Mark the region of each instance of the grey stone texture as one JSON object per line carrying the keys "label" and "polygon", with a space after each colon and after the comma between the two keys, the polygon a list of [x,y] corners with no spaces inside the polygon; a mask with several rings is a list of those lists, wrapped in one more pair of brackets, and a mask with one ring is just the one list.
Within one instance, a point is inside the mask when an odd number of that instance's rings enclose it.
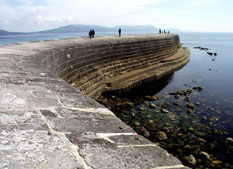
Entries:
{"label": "grey stone texture", "polygon": [[[162,39],[167,39],[155,48],[166,48],[166,45],[174,41],[178,41],[178,36],[172,35],[149,35],[147,36],[127,36],[119,38],[115,37],[102,37],[93,39],[79,38],[45,41],[19,43],[0,46],[0,156],[0,169],[22,169],[26,168],[31,169],[35,168],[56,169],[121,169],[152,168],[156,169],[169,168],[186,168],[180,161],[155,144],[152,143],[143,137],[138,135],[128,126],[115,116],[112,112],[82,93],[72,86],[79,85],[77,80],[71,80],[87,74],[91,74],[91,70],[98,68],[96,63],[94,68],[92,63],[104,62],[113,59],[124,52],[129,52],[132,56],[142,50],[146,53],[151,53],[150,47],[155,45]],[[130,50],[129,44],[135,45],[140,48],[136,51]],[[139,47],[145,43],[148,48]],[[148,43],[148,39],[154,39],[153,42]],[[102,85],[101,81],[95,88]],[[70,84],[65,81],[66,79]]]}

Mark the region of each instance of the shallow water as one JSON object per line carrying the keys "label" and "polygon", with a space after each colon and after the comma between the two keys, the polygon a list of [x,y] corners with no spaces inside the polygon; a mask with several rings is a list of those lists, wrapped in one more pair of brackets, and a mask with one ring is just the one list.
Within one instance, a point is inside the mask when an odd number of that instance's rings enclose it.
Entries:
{"label": "shallow water", "polygon": [[[175,73],[156,82],[151,83],[146,86],[135,89],[132,93],[125,94],[124,96],[113,96],[109,95],[104,97],[99,98],[99,101],[112,110],[115,114],[132,127],[139,133],[147,137],[152,141],[157,143],[179,158],[185,164],[193,168],[233,168],[233,143],[231,139],[233,136],[233,34],[217,33],[181,33],[180,37],[182,44],[191,50],[190,62],[184,67]],[[197,45],[209,49],[208,52],[216,52],[218,56],[209,56],[205,50],[194,49]],[[195,165],[189,163],[186,158],[191,155],[197,160]],[[168,135],[166,139],[161,140],[157,134],[162,131]],[[187,92],[187,89],[200,86],[204,90],[192,90],[192,92]],[[180,91],[179,99],[175,98],[173,94],[182,89],[186,91]],[[189,102],[194,104],[193,110],[186,107]],[[148,99],[148,96],[157,96],[158,100]],[[162,107],[170,112],[168,114],[161,111]],[[155,108],[151,104],[155,104]]]}

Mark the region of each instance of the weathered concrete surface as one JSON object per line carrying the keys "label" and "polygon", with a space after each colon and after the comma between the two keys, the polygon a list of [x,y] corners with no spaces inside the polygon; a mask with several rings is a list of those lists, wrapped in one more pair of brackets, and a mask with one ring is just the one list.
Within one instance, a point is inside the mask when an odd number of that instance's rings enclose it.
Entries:
{"label": "weathered concrete surface", "polygon": [[[104,107],[88,97],[84,95],[68,84],[68,83],[44,68],[41,64],[41,60],[49,53],[56,52],[58,49],[64,53],[70,46],[74,46],[82,41],[87,42],[90,40],[84,38],[68,39],[53,41],[42,41],[0,46],[0,148],[0,169],[40,168],[55,169],[88,169],[93,168],[97,169],[142,168],[152,168],[156,169],[169,168],[185,168],[178,159],[170,155],[164,150],[141,136],[137,135],[132,129],[117,118],[114,114]],[[101,38],[105,40],[113,37]]]}

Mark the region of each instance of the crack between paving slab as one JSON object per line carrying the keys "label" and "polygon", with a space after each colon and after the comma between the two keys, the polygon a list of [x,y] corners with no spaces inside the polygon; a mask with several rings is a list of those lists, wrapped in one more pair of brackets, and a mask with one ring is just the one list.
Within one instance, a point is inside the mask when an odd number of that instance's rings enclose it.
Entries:
{"label": "crack between paving slab", "polygon": [[53,130],[48,121],[46,117],[39,111],[37,111],[39,115],[40,115],[42,119],[47,125],[51,133],[57,136],[65,143],[67,147],[69,152],[76,158],[77,162],[79,162],[82,166],[83,167],[85,168],[83,169],[93,169],[93,167],[89,166],[85,160],[79,153],[79,147],[71,142],[70,141],[66,136],[65,133],[61,132],[56,132],[58,131]]}
{"label": "crack between paving slab", "polygon": [[106,108],[82,108],[72,107],[68,107],[63,104],[58,97],[56,98],[61,105],[65,108],[75,110],[86,112],[98,113],[107,115],[111,115],[116,117],[115,114],[108,109]]}
{"label": "crack between paving slab", "polygon": [[[135,147],[157,147],[157,145],[155,144],[144,144],[132,145],[128,144],[130,145],[119,145],[116,147],[121,148]],[[167,154],[166,153],[166,155],[167,155]]]}

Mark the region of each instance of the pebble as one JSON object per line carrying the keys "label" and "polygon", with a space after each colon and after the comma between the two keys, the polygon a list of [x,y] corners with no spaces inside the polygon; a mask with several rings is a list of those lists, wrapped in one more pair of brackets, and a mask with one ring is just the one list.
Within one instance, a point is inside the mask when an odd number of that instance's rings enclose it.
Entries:
{"label": "pebble", "polygon": [[157,131],[156,137],[160,140],[166,140],[167,138],[167,136],[165,132],[161,131],[159,131],[158,133]]}
{"label": "pebble", "polygon": [[233,143],[233,138],[229,137],[227,138],[226,139],[226,140],[232,143]]}
{"label": "pebble", "polygon": [[200,105],[200,102],[195,102],[195,105]]}
{"label": "pebble", "polygon": [[190,164],[193,166],[197,165],[196,164],[196,160],[194,156],[192,155],[188,155],[190,156],[185,157],[185,160]]}
{"label": "pebble", "polygon": [[168,113],[170,112],[166,109],[161,109],[161,112],[164,113]]}
{"label": "pebble", "polygon": [[190,100],[190,98],[189,97],[185,97],[184,100],[185,101],[189,102]]}
{"label": "pebble", "polygon": [[188,109],[187,112],[188,113],[192,113],[194,111],[192,109]]}
{"label": "pebble", "polygon": [[202,156],[206,159],[209,160],[211,160],[211,158],[209,154],[207,152],[201,151],[200,154]]}
{"label": "pebble", "polygon": [[193,103],[189,103],[185,105],[187,106],[186,107],[190,109],[194,109],[194,104]]}
{"label": "pebble", "polygon": [[180,96],[176,94],[174,97],[174,98],[179,99],[180,97]]}
{"label": "pebble", "polygon": [[175,106],[179,106],[181,104],[178,102],[174,102],[173,105]]}
{"label": "pebble", "polygon": [[151,108],[156,108],[156,105],[152,103],[148,106]]}
{"label": "pebble", "polygon": [[144,111],[145,110],[142,106],[141,108],[140,106],[139,111]]}

